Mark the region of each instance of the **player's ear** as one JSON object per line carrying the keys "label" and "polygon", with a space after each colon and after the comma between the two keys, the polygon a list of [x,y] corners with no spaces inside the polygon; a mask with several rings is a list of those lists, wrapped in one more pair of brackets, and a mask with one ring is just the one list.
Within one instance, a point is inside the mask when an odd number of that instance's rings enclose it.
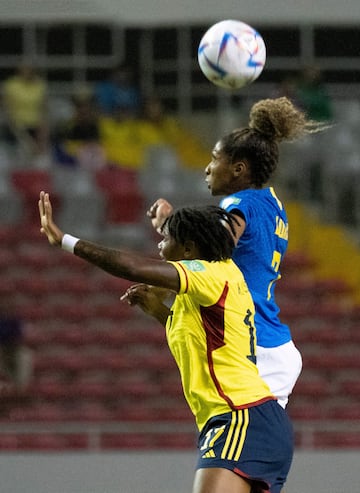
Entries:
{"label": "player's ear", "polygon": [[233,167],[234,175],[237,176],[245,173],[248,169],[248,164],[246,160],[241,160],[234,163],[233,162]]}
{"label": "player's ear", "polygon": [[198,255],[198,250],[194,241],[192,240],[186,240],[184,244],[184,259],[190,259],[188,260],[195,259]]}

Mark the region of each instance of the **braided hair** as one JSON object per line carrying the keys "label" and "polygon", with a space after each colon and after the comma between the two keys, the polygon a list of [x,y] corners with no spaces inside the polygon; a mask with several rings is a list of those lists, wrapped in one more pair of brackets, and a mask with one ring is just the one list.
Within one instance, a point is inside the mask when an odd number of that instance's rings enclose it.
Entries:
{"label": "braided hair", "polygon": [[234,240],[235,232],[234,223],[239,223],[234,215],[217,206],[209,205],[211,206],[191,207],[186,207],[179,209],[169,216],[162,226],[161,231],[167,231],[170,236],[179,244],[184,245],[186,241],[190,240],[194,242],[199,250],[201,259],[209,261],[219,261],[231,258],[234,247]]}
{"label": "braided hair", "polygon": [[279,151],[278,144],[282,141],[292,141],[307,135],[324,130],[328,125],[307,119],[305,113],[299,109],[287,97],[260,100],[251,107],[248,126],[241,129],[236,129],[223,137],[220,141],[222,151],[231,164],[245,158],[250,165],[252,182],[256,187],[260,187],[266,183],[276,168],[279,158]]}

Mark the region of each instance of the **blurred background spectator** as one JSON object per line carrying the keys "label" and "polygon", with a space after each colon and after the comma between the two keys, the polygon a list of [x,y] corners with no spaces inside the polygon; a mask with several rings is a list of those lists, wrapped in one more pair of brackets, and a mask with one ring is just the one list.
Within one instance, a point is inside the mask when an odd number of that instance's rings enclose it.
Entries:
{"label": "blurred background spectator", "polygon": [[209,158],[209,149],[201,140],[198,134],[184,125],[181,120],[167,111],[161,99],[155,95],[143,99],[139,113],[130,113],[119,108],[111,115],[99,115],[100,141],[105,153],[107,163],[134,169],[140,170],[146,165],[147,157],[152,148],[162,146],[169,147],[177,156],[183,168],[199,169],[203,170]]}
{"label": "blurred background spectator", "polygon": [[87,86],[83,86],[76,90],[71,97],[71,101],[73,109],[73,113],[70,118],[63,121],[58,122],[54,129],[52,138],[55,163],[64,165],[77,166],[77,165],[95,170],[100,168],[105,165],[105,154],[101,144],[99,123],[99,119],[94,100],[94,96],[91,87]]}
{"label": "blurred background spectator", "polygon": [[[299,104],[311,119],[332,125],[334,116],[332,101],[324,83],[321,70],[315,65],[308,65],[303,68],[299,75],[296,88],[296,97]],[[312,136],[307,137],[308,142],[305,154],[308,179],[309,199],[315,203],[322,203],[324,200],[325,192],[324,187],[328,164],[325,151],[330,143],[329,138],[329,132],[322,135]]]}
{"label": "blurred background spectator", "polygon": [[139,132],[138,119],[138,115],[130,111],[125,111],[119,106],[111,115],[103,114],[99,115],[100,140],[105,153],[107,163],[113,165],[140,170],[144,163],[144,146]]}
{"label": "blurred background spectator", "polygon": [[130,65],[124,64],[120,64],[111,70],[107,78],[98,82],[95,86],[95,99],[99,110],[103,115],[114,116],[121,112],[128,117],[137,116],[141,102],[141,96],[135,80],[135,71]]}
{"label": "blurred background spectator", "polygon": [[0,370],[4,378],[4,384],[10,383],[20,390],[25,388],[29,384],[32,372],[32,358],[30,350],[24,345],[24,336],[25,326],[23,321],[17,314],[12,302],[11,296],[1,296],[0,301]]}
{"label": "blurred background spectator", "polygon": [[328,122],[332,120],[334,116],[333,105],[332,100],[324,83],[321,70],[315,65],[310,65],[305,67],[301,72],[295,86],[295,97],[308,116],[310,118],[317,121],[323,121]]}
{"label": "blurred background spectator", "polygon": [[159,96],[154,95],[146,98],[143,103],[142,111],[140,121],[140,127],[143,140],[153,144],[162,144],[170,146],[178,156],[183,166],[187,168],[204,169],[209,159],[209,147],[201,141],[200,136],[191,126],[191,123],[187,126],[182,123],[181,119],[169,114]]}
{"label": "blurred background spectator", "polygon": [[25,61],[19,65],[14,75],[4,81],[2,89],[2,97],[4,120],[4,139],[15,152],[16,159],[26,166],[32,166],[43,167],[48,165],[48,134],[47,111],[47,83],[38,73],[35,67],[29,61]]}

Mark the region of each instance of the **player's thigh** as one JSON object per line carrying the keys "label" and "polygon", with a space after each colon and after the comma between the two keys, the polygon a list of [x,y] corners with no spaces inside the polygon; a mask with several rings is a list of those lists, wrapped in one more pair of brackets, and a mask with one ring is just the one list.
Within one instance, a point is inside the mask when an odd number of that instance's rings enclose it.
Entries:
{"label": "player's thigh", "polygon": [[195,475],[192,493],[251,493],[251,487],[250,483],[230,470],[219,468],[203,468],[197,470]]}

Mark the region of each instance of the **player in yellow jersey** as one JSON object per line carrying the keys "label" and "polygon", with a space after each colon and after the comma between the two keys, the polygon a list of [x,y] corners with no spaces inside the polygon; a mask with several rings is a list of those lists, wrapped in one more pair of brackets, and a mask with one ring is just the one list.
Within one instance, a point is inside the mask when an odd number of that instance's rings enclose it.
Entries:
{"label": "player in yellow jersey", "polygon": [[[159,245],[161,260],[156,260],[122,249],[111,249],[63,233],[53,221],[49,195],[41,191],[39,203],[41,230],[52,244],[62,248],[114,275],[140,283],[130,288],[123,297],[132,304],[138,304],[144,311],[158,319],[166,328],[168,344],[179,368],[185,397],[195,417],[199,430],[199,458],[192,493],[259,493],[265,491],[279,493],[285,481],[292,461],[293,447],[292,428],[285,411],[277,402],[258,372],[255,359],[256,333],[254,326],[254,305],[242,274],[231,259],[234,243],[233,236],[237,219],[219,207],[183,208],[173,213],[162,227],[163,238]],[[173,291],[176,295],[171,309],[151,290],[153,286]]]}

